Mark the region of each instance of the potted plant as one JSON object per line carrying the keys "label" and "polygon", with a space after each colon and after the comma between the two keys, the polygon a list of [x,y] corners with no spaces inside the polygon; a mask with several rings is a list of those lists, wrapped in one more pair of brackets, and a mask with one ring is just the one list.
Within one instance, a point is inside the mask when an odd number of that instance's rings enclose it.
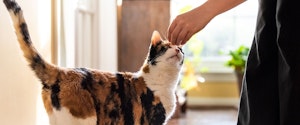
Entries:
{"label": "potted plant", "polygon": [[226,62],[226,66],[232,67],[234,70],[238,80],[239,93],[240,92],[242,84],[243,77],[245,69],[246,63],[247,58],[249,53],[249,48],[243,45],[242,45],[237,48],[238,49],[232,50],[230,51],[229,54],[231,58]]}

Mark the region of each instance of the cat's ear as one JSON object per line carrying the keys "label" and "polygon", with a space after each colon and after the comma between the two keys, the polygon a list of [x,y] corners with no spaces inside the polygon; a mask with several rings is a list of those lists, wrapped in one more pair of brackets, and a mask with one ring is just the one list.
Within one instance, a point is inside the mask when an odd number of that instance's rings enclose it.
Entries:
{"label": "cat's ear", "polygon": [[158,31],[154,31],[152,35],[151,42],[151,44],[155,46],[157,43],[162,41],[161,37]]}

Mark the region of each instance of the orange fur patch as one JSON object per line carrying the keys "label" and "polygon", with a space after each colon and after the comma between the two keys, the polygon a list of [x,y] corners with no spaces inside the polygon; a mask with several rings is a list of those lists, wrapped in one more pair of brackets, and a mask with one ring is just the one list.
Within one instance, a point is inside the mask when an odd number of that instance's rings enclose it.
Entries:
{"label": "orange fur patch", "polygon": [[43,90],[42,93],[42,97],[44,105],[45,108],[47,113],[49,114],[47,115],[51,115],[53,111],[51,102],[51,98],[49,97],[51,97],[50,92],[50,90]]}
{"label": "orange fur patch", "polygon": [[94,103],[89,92],[81,88],[81,80],[82,82],[83,78],[80,73],[70,70],[71,71],[67,71],[67,73],[61,75],[60,84],[60,91],[59,95],[61,106],[69,109],[71,114],[76,117],[83,118],[87,118],[91,116],[96,116],[95,108],[94,107]]}
{"label": "orange fur patch", "polygon": [[150,70],[149,65],[144,65],[143,68],[143,72],[146,73],[150,73]]}

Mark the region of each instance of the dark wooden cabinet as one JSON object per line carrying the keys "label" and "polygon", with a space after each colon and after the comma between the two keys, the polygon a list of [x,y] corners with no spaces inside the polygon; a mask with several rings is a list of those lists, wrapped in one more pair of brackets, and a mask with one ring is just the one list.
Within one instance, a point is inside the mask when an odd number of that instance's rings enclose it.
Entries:
{"label": "dark wooden cabinet", "polygon": [[162,36],[166,38],[166,34],[170,21],[170,0],[123,0],[122,6],[118,7],[118,71],[138,71],[144,60],[147,54],[151,39],[152,32],[155,30],[159,31]]}

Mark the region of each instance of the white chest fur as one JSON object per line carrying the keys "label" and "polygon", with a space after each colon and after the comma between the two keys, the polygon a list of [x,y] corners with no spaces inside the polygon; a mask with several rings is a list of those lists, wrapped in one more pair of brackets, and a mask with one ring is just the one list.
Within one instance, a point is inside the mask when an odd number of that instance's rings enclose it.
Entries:
{"label": "white chest fur", "polygon": [[164,107],[166,112],[166,116],[167,120],[171,117],[175,110],[176,104],[176,100],[175,91],[177,86],[178,80],[178,71],[172,72],[172,71],[167,73],[156,70],[152,70],[151,73],[152,74],[142,74],[148,87],[153,91],[156,96],[160,97],[160,99]]}
{"label": "white chest fur", "polygon": [[86,118],[86,119],[77,118],[71,115],[68,109],[63,107],[59,110],[53,109],[53,113],[50,115],[49,116],[50,125],[96,125],[97,118],[95,117]]}

